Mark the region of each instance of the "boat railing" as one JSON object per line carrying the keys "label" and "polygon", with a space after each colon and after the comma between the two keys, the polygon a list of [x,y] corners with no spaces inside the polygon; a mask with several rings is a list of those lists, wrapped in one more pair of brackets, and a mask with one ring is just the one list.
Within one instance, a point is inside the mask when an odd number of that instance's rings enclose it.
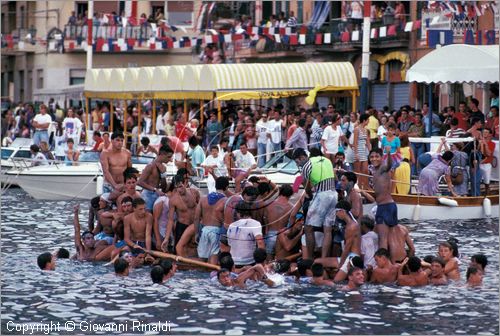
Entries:
{"label": "boat railing", "polygon": [[[65,165],[67,164],[63,161],[59,160],[45,160],[49,164],[37,165],[32,164],[35,162],[39,162],[38,160],[31,158],[24,158],[18,157],[20,158],[12,158],[13,168],[15,170],[21,171],[29,169],[33,167],[40,166],[54,166],[58,168],[59,169],[61,165]],[[79,162],[75,162],[74,164],[79,164]]]}

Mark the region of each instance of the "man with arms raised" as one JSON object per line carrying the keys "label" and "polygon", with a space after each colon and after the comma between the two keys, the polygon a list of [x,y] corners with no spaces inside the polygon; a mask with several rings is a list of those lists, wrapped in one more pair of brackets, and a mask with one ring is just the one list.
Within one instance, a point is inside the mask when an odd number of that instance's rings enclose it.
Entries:
{"label": "man with arms raised", "polygon": [[[399,269],[398,275],[397,284],[401,286],[426,286],[429,282],[428,276],[421,268],[421,259],[415,256],[409,258],[405,258]],[[406,275],[403,274],[403,270],[406,264],[408,267],[410,274]]]}
{"label": "man with arms raised", "polygon": [[[375,218],[376,222],[375,232],[379,235],[379,247],[381,248],[388,249],[388,240],[389,228],[398,225],[397,206],[391,195],[392,188],[391,179],[391,170],[392,162],[391,155],[388,155],[385,163],[382,162],[382,149],[377,149],[370,152],[370,162],[372,163],[373,185],[377,206],[377,210]],[[387,146],[386,152],[390,153],[390,146]]]}
{"label": "man with arms raised", "polygon": [[[130,249],[144,249],[151,250],[151,241],[153,220],[152,215],[145,210],[145,201],[141,198],[137,198],[132,201],[133,212],[124,218],[124,240]],[[145,260],[155,259],[147,254],[145,256]]]}
{"label": "man with arms raised", "polygon": [[124,191],[124,172],[127,168],[132,166],[131,158],[131,154],[128,150],[123,148],[123,142],[124,138],[123,133],[117,132],[112,134],[111,138],[112,142],[111,149],[107,151],[102,151],[100,158],[100,162],[103,170],[104,180],[103,193],[115,191],[120,192]]}
{"label": "man with arms raised", "polygon": [[166,145],[161,145],[156,158],[144,168],[137,184],[143,188],[142,197],[146,202],[146,210],[152,212],[156,199],[160,196],[164,195],[162,191],[159,188],[162,177],[165,178],[167,171],[165,164],[171,161],[174,153],[172,149]]}
{"label": "man with arms raised", "polygon": [[97,245],[96,244],[93,233],[89,231],[85,231],[80,235],[79,210],[79,205],[74,205],[74,239],[76,251],[76,259],[82,261],[104,261],[109,260],[109,253],[102,253],[108,246],[107,244]]}

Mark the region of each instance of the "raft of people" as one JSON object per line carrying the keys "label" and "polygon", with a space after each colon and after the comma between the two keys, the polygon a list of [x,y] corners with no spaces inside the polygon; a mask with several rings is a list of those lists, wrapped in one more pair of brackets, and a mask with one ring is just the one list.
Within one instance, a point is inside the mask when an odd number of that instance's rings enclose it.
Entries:
{"label": "raft of people", "polygon": [[[459,259],[457,241],[440,242],[437,256],[427,256],[422,260],[416,256],[413,241],[407,228],[397,222],[397,206],[391,198],[391,155],[384,157],[381,150],[371,150],[370,157],[374,198],[356,187],[357,174],[333,167],[331,160],[322,156],[320,151],[311,150],[309,154],[300,148],[293,151],[292,157],[300,168],[304,192],[298,192],[298,186],[284,185],[278,186],[264,176],[249,176],[249,170],[240,175],[242,193],[229,191],[230,177],[214,175],[215,168],[207,170],[215,179],[215,191],[202,196],[199,190],[191,185],[188,169],[180,168],[168,184],[165,164],[173,160],[175,151],[166,144],[162,144],[155,159],[140,173],[131,165],[130,152],[123,148],[123,134],[113,133],[111,140],[111,148],[101,153],[100,158],[105,181],[103,194],[90,201],[87,230],[81,232],[78,204],[73,212],[75,254],[73,258],[80,261],[107,261],[114,265],[116,275],[128,276],[129,270],[151,264],[151,278],[154,283],[162,283],[173,277],[177,269],[176,259],[203,261],[208,268],[218,269],[211,273],[211,279],[223,286],[244,287],[249,280],[261,281],[270,286],[279,286],[291,275],[294,281],[321,286],[338,286],[343,290],[355,290],[367,282],[382,284],[391,283],[406,286],[441,285],[460,280]],[[466,275],[467,283],[472,286],[480,286],[488,259],[482,253],[472,256]],[[55,270],[56,259],[69,256],[60,249],[56,255],[46,251],[38,257],[38,266],[44,270]],[[363,198],[377,203],[375,218],[363,213]],[[246,155],[243,145],[240,152],[232,155]]]}

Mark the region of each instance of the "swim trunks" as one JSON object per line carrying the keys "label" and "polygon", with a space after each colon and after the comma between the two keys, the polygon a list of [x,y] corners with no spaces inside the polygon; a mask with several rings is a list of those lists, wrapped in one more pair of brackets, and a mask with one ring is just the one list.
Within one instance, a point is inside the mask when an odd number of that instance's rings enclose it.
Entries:
{"label": "swim trunks", "polygon": [[115,246],[117,248],[121,248],[126,246],[126,242],[123,240],[121,240],[117,242],[116,241]]}
{"label": "swim trunks", "polygon": [[223,224],[219,229],[220,242],[225,245],[228,246],[229,246],[227,235],[227,229]]}
{"label": "swim trunks", "polygon": [[376,222],[376,224],[385,224],[390,227],[396,226],[398,224],[397,207],[396,203],[392,202],[393,203],[382,204],[378,204],[377,206],[377,210],[375,218]]}
{"label": "swim trunks", "polygon": [[316,192],[313,197],[308,210],[306,217],[305,225],[316,227],[331,226],[335,219],[335,208],[337,201],[337,192],[333,190],[328,190],[326,191]]}
{"label": "swim trunks", "polygon": [[141,194],[143,199],[145,200],[146,210],[152,212],[153,210],[154,204],[156,200],[157,200],[159,196],[155,191],[151,191],[146,189],[144,189]]}
{"label": "swim trunks", "polygon": [[178,222],[177,222],[175,226],[175,231],[174,235],[175,239],[175,246],[179,242],[185,230],[187,229],[188,225]]}
{"label": "swim trunks", "polygon": [[279,232],[275,230],[269,230],[264,239],[265,239],[265,243],[266,249],[267,254],[274,255],[275,253],[275,248],[277,240],[277,235],[278,237]]}
{"label": "swim trunks", "polygon": [[[346,273],[348,273],[348,267],[352,258],[356,256],[360,256],[358,254],[354,253],[351,252],[346,259],[343,264],[340,268],[340,270]],[[340,256],[339,258],[338,256],[338,262],[342,261],[341,260]]]}
{"label": "swim trunks", "polygon": [[114,190],[113,186],[109,183],[108,182],[104,182],[103,185],[103,194],[106,193],[110,193],[114,191]]}
{"label": "swim trunks", "polygon": [[[146,248],[146,243],[143,241],[137,241],[133,242],[134,244],[139,246],[144,249]],[[135,257],[142,253],[143,252],[136,253],[132,252],[132,255]]]}
{"label": "swim trunks", "polygon": [[103,232],[101,232],[94,236],[96,241],[104,240],[105,241],[109,244],[108,245],[113,245],[114,235],[110,235]]}
{"label": "swim trunks", "polygon": [[211,256],[219,254],[220,248],[220,228],[216,226],[203,226],[201,232],[199,241],[197,249],[198,257],[203,258],[207,258],[207,259]]}

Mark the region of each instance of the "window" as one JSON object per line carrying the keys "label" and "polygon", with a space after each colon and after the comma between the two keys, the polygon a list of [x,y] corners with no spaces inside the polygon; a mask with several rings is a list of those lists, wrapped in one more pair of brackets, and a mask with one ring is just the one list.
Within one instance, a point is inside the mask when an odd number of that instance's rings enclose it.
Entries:
{"label": "window", "polygon": [[2,160],[6,160],[11,156],[14,151],[13,149],[2,148],[1,151],[1,158]]}
{"label": "window", "polygon": [[85,78],[85,70],[81,69],[70,69],[70,77],[69,84],[72,85],[84,84]]}
{"label": "window", "polygon": [[78,2],[74,5],[76,6],[76,14],[77,16],[81,14],[83,16],[88,9],[88,2]]}
{"label": "window", "polygon": [[194,1],[169,1],[167,4],[167,10],[168,24],[176,26],[187,26],[191,27],[193,24],[193,19]]}
{"label": "window", "polygon": [[44,85],[44,70],[42,69],[38,69],[37,72],[37,89],[43,89]]}
{"label": "window", "polygon": [[298,0],[297,3],[297,22],[301,24],[302,22],[303,24],[303,0]]}

